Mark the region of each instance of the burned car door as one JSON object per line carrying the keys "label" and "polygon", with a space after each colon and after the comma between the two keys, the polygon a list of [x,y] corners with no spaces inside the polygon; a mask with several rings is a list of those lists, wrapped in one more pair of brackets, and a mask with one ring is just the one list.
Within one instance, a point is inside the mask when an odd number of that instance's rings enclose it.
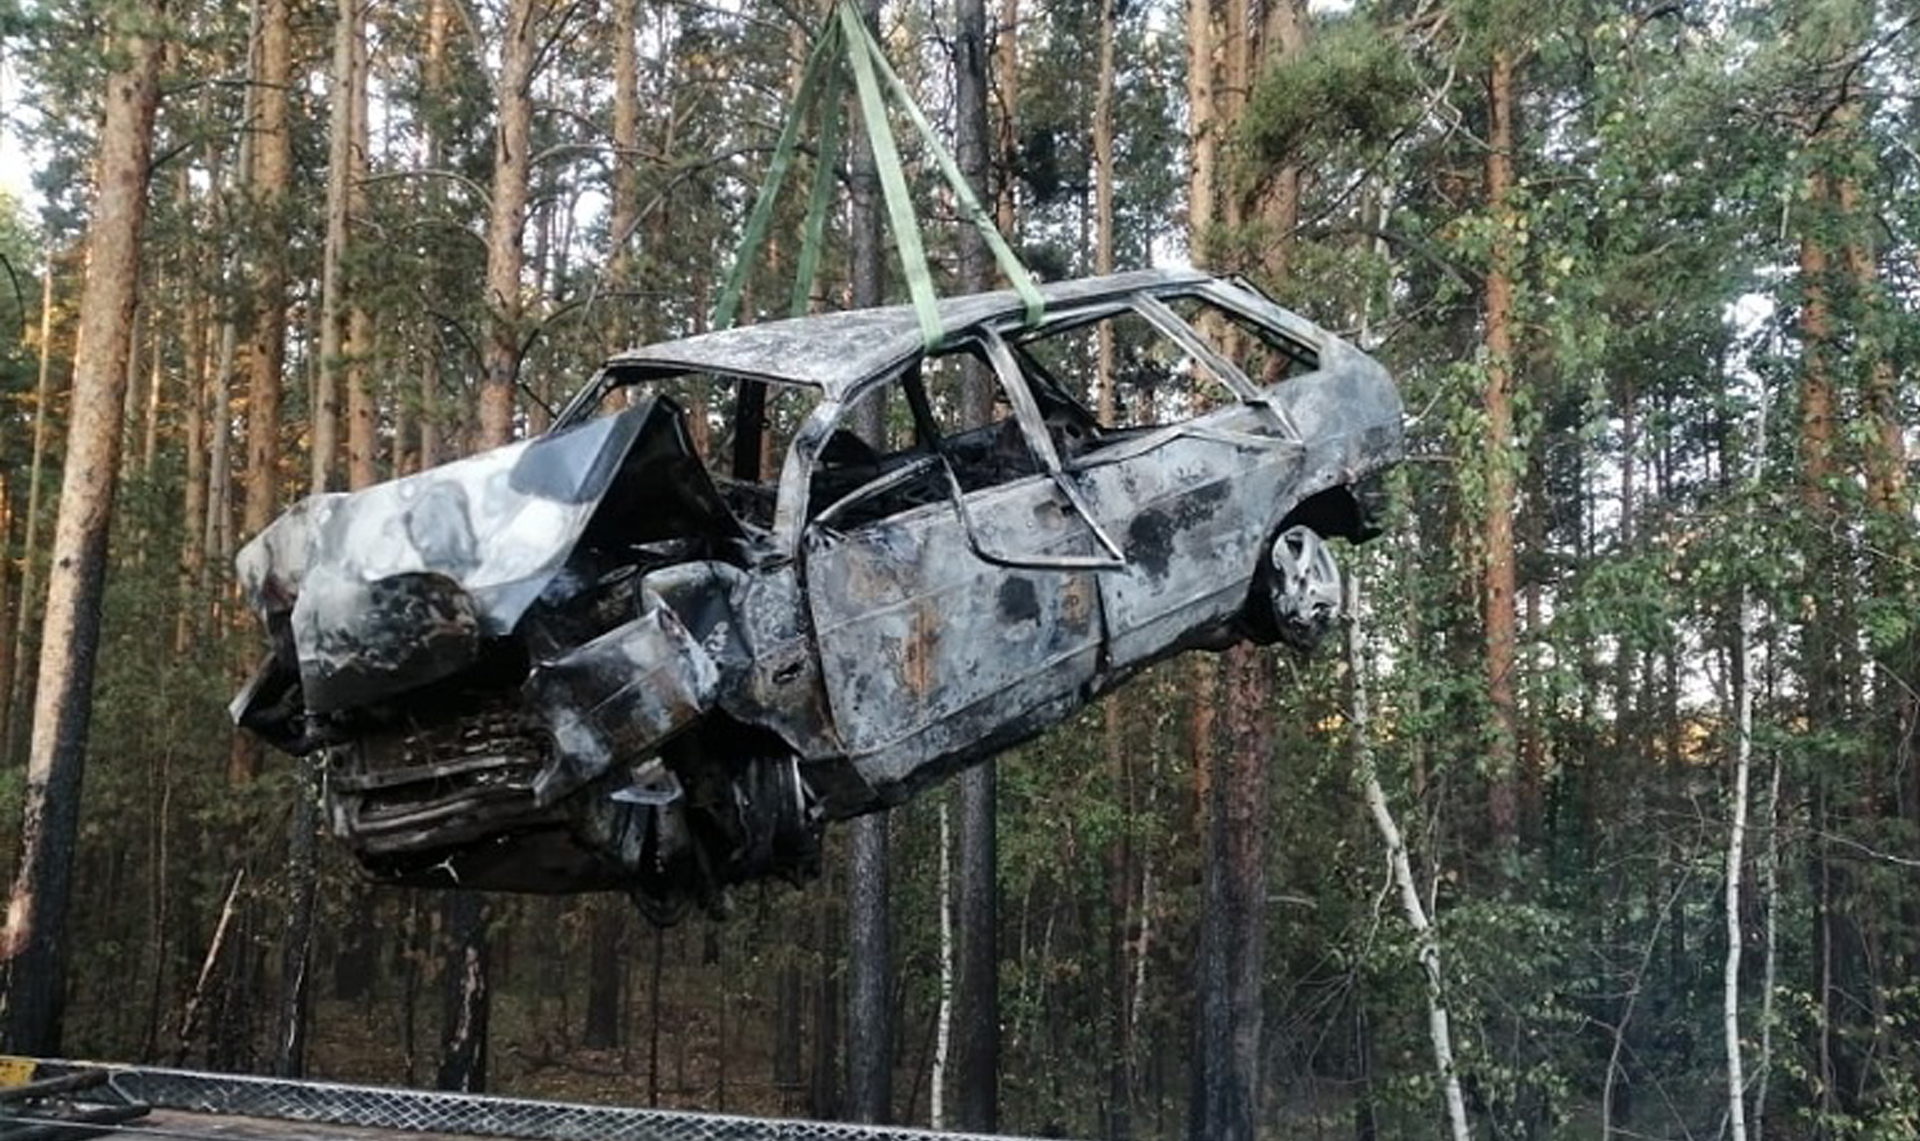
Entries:
{"label": "burned car door", "polygon": [[[1102,337],[1111,347],[1110,390],[1089,397],[1107,416],[1066,462],[1096,521],[1117,539],[1127,564],[1098,579],[1109,633],[1106,664],[1113,679],[1182,647],[1187,639],[1216,639],[1245,605],[1269,535],[1288,507],[1310,489],[1301,484],[1307,450],[1285,408],[1258,404],[1259,390],[1207,337],[1152,297],[1142,296],[1086,321],[1051,324],[1017,339],[1018,357],[1037,385],[1071,389],[1074,374],[1088,371]],[[1290,370],[1311,372],[1317,363],[1312,346],[1301,344]],[[1241,337],[1252,337],[1228,312],[1215,306],[1211,319]]]}
{"label": "burned car door", "polygon": [[[1034,426],[1017,415],[1024,393],[1001,393],[1009,399],[995,423],[959,428],[917,423],[914,442],[880,458],[870,500],[860,490],[818,506],[803,535],[803,571],[829,705],[849,757],[883,800],[897,802],[928,781],[1038,731],[1076,704],[1098,665],[1101,627],[1094,570],[1102,556],[1085,519],[1057,483],[1057,461],[1034,451]],[[917,418],[954,411],[953,401],[920,387],[909,397]],[[955,370],[977,350],[925,361],[927,371]]]}

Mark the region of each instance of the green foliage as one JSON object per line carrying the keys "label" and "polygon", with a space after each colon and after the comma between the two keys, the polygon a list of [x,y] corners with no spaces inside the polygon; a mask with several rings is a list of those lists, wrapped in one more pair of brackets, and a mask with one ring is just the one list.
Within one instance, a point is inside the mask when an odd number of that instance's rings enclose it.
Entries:
{"label": "green foliage", "polygon": [[[1898,424],[1915,422],[1917,163],[1907,89],[1920,45],[1892,9],[1851,0],[1673,5],[1374,0],[1314,21],[1304,55],[1260,74],[1241,122],[1218,126],[1243,195],[1282,163],[1303,171],[1298,233],[1277,236],[1259,217],[1225,241],[1237,265],[1291,241],[1282,301],[1377,353],[1401,383],[1413,460],[1393,473],[1383,536],[1341,558],[1366,583],[1372,752],[1439,930],[1457,1053],[1478,1136],[1594,1136],[1610,1088],[1617,1134],[1709,1137],[1724,1114],[1720,973],[1737,657],[1756,697],[1742,1013],[1749,1076],[1759,1072],[1764,931],[1776,932],[1767,1135],[1898,1138],[1916,1131],[1914,859],[1920,855],[1902,698],[1920,686],[1911,518],[1871,503],[1862,476],[1877,439],[1866,386],[1890,364]],[[166,1055],[235,868],[249,869],[233,945],[189,1059],[253,1066],[265,1056],[283,911],[290,765],[230,786],[224,704],[257,642],[216,570],[205,587],[180,575],[185,485],[186,301],[205,300],[204,350],[228,317],[245,321],[258,215],[232,177],[246,132],[246,7],[180,9],[155,171],[141,353],[162,366],[158,461],[126,483],[116,523],[84,811],[70,1050],[100,1056]],[[999,763],[1004,1126],[1082,1136],[1108,1129],[1115,1027],[1134,1030],[1125,1064],[1135,1137],[1182,1133],[1201,889],[1195,671],[1177,659]],[[557,397],[588,375],[614,333],[653,338],[699,329],[763,167],[793,69],[785,10],[646,5],[635,279],[607,288],[610,48],[597,22],[564,29],[539,87],[525,381]],[[1335,653],[1285,671],[1274,704],[1263,1081],[1271,1135],[1430,1136],[1440,1109],[1416,946],[1383,879],[1379,840],[1354,790],[1346,668]],[[373,318],[383,464],[413,446],[427,408],[457,451],[489,305],[478,284],[494,119],[486,53],[464,29],[449,37],[449,83],[429,89],[423,5],[374,10],[379,126],[349,280]],[[661,939],[664,1098],[706,1108],[735,1109],[798,1112],[797,1093],[765,1082],[781,970],[800,966],[808,1052],[836,1017],[843,893],[832,847],[824,883],[742,893],[726,926],[695,921]],[[65,377],[74,284],[63,257],[84,218],[102,57],[100,4],[51,2],[0,16],[27,102],[40,218],[0,208],[0,244],[25,302],[0,278],[0,458],[6,466],[13,571],[46,555],[20,549],[31,428],[61,412],[32,406],[39,275],[56,266],[55,383]],[[497,906],[498,1086],[513,1091],[634,1097],[647,1062],[653,938],[630,920],[620,940],[624,1041],[619,1058],[574,1049],[594,924],[579,901],[514,900]],[[332,852],[321,873],[320,975],[362,976],[366,991],[322,998],[320,1055],[330,1073],[386,1081],[425,1075],[439,1025],[437,899],[365,887]],[[1089,270],[1098,4],[1022,5],[1015,169],[1022,246],[1050,277]],[[1182,247],[1184,13],[1161,0],[1122,6],[1116,31],[1116,260],[1128,269]],[[1529,786],[1518,844],[1490,843],[1481,519],[1494,472],[1514,480],[1521,628],[1516,684]],[[894,814],[900,1114],[923,1120],[939,967],[938,791]],[[290,246],[296,296],[289,381],[311,365],[324,144],[327,13],[300,9]],[[1516,275],[1515,432],[1487,439],[1483,279],[1498,256]],[[1803,480],[1807,313],[1817,299],[1830,317],[1834,476],[1816,490]],[[894,63],[944,117],[947,9],[892,5],[885,24]],[[1486,68],[1496,46],[1517,63],[1516,189],[1497,213],[1485,199]],[[284,489],[304,484],[306,385],[290,383]],[[790,248],[753,278],[757,309],[784,310]],[[22,770],[0,766],[0,842],[13,849]],[[928,226],[937,273],[952,265],[950,218]],[[1812,192],[1814,172],[1851,185],[1855,206]],[[1819,279],[1798,272],[1803,240],[1831,254]],[[1857,116],[1835,116],[1840,73],[1856,77]],[[1741,656],[1734,617],[1743,593],[1757,621]],[[1870,284],[1848,270],[1850,245],[1876,255]],[[916,193],[933,186],[925,155],[907,154]],[[1845,1081],[1819,1072],[1822,1033]]]}
{"label": "green foliage", "polygon": [[1259,164],[1314,163],[1343,152],[1378,147],[1415,124],[1421,95],[1413,66],[1399,44],[1364,19],[1354,18],[1321,28],[1300,57],[1266,69],[1256,84],[1238,129],[1251,160]]}

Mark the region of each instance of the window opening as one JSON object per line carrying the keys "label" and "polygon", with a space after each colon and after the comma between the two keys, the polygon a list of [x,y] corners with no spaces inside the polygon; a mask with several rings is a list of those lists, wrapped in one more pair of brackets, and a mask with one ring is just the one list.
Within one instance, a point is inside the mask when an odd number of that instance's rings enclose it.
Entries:
{"label": "window opening", "polygon": [[[961,350],[925,358],[908,386],[923,391],[929,422],[919,427],[921,436],[934,435],[941,441],[963,489],[968,492],[1041,473],[1044,466],[1032,451],[999,378],[978,346],[970,345]],[[975,393],[985,392],[985,401],[974,399],[970,407],[970,385]]]}
{"label": "window opening", "polygon": [[[846,428],[856,413],[846,410],[817,458],[809,492],[809,512],[836,528],[845,529],[946,499],[950,494],[945,467],[950,464],[963,492],[967,493],[1043,472],[1043,466],[1031,450],[995,373],[977,344],[970,343],[912,362],[896,380],[904,399],[886,401],[885,448],[873,448]],[[984,409],[976,405],[974,382],[984,386],[990,396]],[[895,384],[878,387],[863,400],[893,391]]]}
{"label": "window opening", "polygon": [[[1240,402],[1238,396],[1211,370],[1141,313],[1128,308],[1084,321],[1045,328],[1018,341],[1014,350],[1045,414],[1064,458]],[[1102,426],[1087,409],[1100,406],[1099,345],[1103,334],[1112,340],[1113,423]],[[1078,435],[1064,429],[1078,427]]]}
{"label": "window opening", "polygon": [[796,432],[818,401],[815,392],[808,387],[761,380],[747,380],[699,371],[646,376],[609,387],[588,415],[599,416],[621,412],[643,398],[666,399],[683,414],[691,446],[729,508],[741,521],[765,528],[772,525],[783,458]]}
{"label": "window opening", "polygon": [[1318,355],[1311,347],[1260,324],[1233,310],[1201,296],[1162,298],[1165,305],[1194,328],[1207,343],[1238,366],[1255,385],[1263,388],[1319,369]]}

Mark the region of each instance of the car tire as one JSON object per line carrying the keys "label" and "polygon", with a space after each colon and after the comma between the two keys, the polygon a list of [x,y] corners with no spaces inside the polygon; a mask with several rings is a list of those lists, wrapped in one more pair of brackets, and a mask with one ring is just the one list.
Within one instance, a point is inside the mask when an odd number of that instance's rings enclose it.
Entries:
{"label": "car tire", "polygon": [[1243,617],[1251,639],[1261,644],[1283,643],[1303,653],[1313,651],[1337,622],[1341,614],[1342,586],[1339,568],[1325,539],[1310,526],[1298,524],[1281,529],[1263,550]]}

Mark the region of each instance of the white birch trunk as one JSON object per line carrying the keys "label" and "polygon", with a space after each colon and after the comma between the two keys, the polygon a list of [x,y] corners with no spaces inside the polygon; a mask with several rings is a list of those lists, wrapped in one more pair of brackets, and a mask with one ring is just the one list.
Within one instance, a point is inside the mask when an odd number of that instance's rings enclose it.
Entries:
{"label": "white birch trunk", "polygon": [[[1753,708],[1750,661],[1753,650],[1754,615],[1750,587],[1742,581],[1736,600],[1736,640],[1732,684],[1736,707],[1736,728],[1733,799],[1727,851],[1725,902],[1726,955],[1723,973],[1723,1026],[1727,1064],[1727,1110],[1731,1141],[1747,1141],[1745,1114],[1745,1085],[1739,1023],[1739,989],[1742,947],[1740,890],[1744,863],[1753,736]],[[1745,516],[1750,525],[1753,520],[1752,498],[1757,491],[1763,468],[1767,432],[1768,396],[1764,380],[1756,378],[1757,404],[1754,438],[1748,457],[1746,481],[1749,498]]]}
{"label": "white birch trunk", "polygon": [[1405,915],[1416,936],[1417,957],[1427,981],[1429,1035],[1445,1099],[1452,1141],[1469,1141],[1471,1135],[1453,1055],[1439,941],[1415,883],[1406,846],[1375,771],[1369,738],[1370,716],[1364,670],[1365,659],[1361,591],[1357,575],[1350,573],[1346,585],[1346,607],[1348,614],[1348,665],[1351,683],[1351,722],[1353,755],[1366,804],[1386,847],[1389,864]]}
{"label": "white birch trunk", "polygon": [[938,827],[939,848],[938,885],[939,929],[939,998],[936,1020],[936,1037],[930,1084],[930,1129],[944,1129],[946,1080],[949,1067],[951,1046],[952,1002],[954,982],[954,945],[951,838],[948,806],[944,798],[939,806]]}
{"label": "white birch trunk", "polygon": [[1781,763],[1776,754],[1771,769],[1767,821],[1767,832],[1762,881],[1763,902],[1765,907],[1761,1024],[1757,1081],[1754,1099],[1750,1141],[1761,1141],[1771,1065],[1777,935],[1779,797],[1781,781]]}
{"label": "white birch trunk", "polygon": [[1735,656],[1736,732],[1733,803],[1727,853],[1725,900],[1726,955],[1723,973],[1723,1025],[1727,1063],[1728,1116],[1732,1141],[1747,1141],[1744,1111],[1744,1078],[1740,1042],[1739,1011],[1739,984],[1741,964],[1740,889],[1744,854],[1752,738],[1752,697],[1746,659],[1751,650],[1751,619],[1749,592],[1744,584],[1738,592],[1736,634],[1739,644]]}

